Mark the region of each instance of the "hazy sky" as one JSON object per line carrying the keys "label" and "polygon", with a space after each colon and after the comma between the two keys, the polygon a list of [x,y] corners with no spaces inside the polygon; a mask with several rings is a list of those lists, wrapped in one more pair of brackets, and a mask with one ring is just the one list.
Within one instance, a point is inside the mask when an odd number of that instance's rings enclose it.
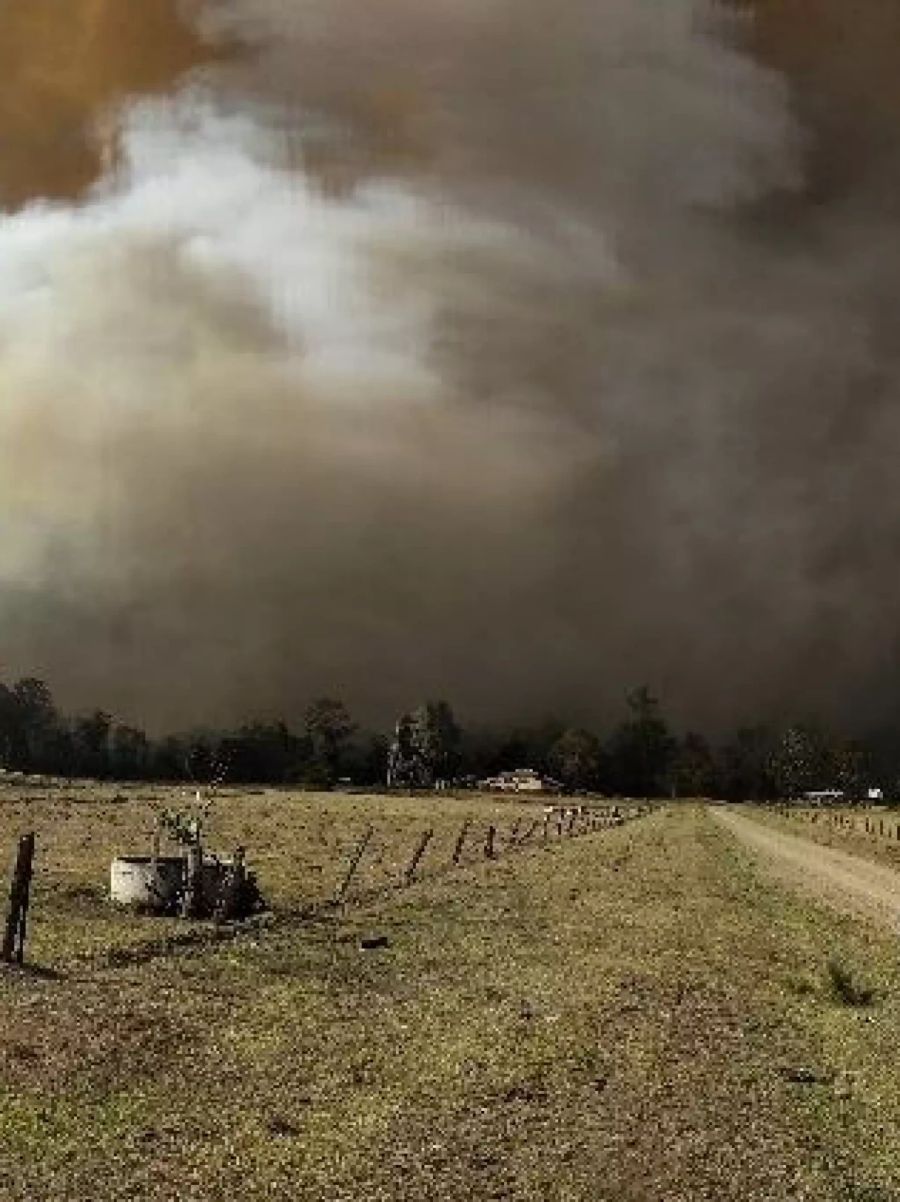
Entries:
{"label": "hazy sky", "polygon": [[898,696],[898,387],[900,12],[891,0],[711,4],[686,0],[318,0],[0,1],[0,659],[7,672],[46,675],[67,706],[100,705],[159,729],[268,713],[292,717],[311,695],[336,692],[365,720],[384,723],[426,695],[448,696],[465,717],[516,721],[551,713],[601,723],[618,708],[624,689],[648,681],[683,722],[714,727],[751,718],[815,714],[859,724],[892,719]]}

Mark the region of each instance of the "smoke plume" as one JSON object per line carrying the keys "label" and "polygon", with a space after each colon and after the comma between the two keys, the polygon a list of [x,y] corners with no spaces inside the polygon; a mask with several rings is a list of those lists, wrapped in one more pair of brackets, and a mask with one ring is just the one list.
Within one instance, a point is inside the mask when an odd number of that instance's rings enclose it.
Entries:
{"label": "smoke plume", "polygon": [[[142,3],[151,55],[114,56],[114,39],[90,43],[118,64],[104,87],[60,87],[57,134],[21,141],[0,174],[0,418],[0,606],[5,664],[46,674],[69,704],[98,703],[158,729],[259,713],[292,715],[311,695],[333,691],[374,722],[427,695],[449,696],[466,716],[511,719],[556,713],[602,722],[628,686],[645,681],[662,690],[682,720],[706,725],[802,712],[859,723],[888,717],[896,700],[893,560],[900,522],[892,475],[900,428],[892,318],[899,282],[887,136],[890,89],[860,89],[823,54],[803,57],[793,28],[692,0],[565,0],[550,12],[535,0],[382,1],[213,0],[188,8]],[[21,102],[38,85],[12,72],[0,102],[0,137],[14,138]],[[0,8],[0,39],[46,39],[47,23],[26,28]],[[865,133],[850,156],[827,155],[850,115]]]}

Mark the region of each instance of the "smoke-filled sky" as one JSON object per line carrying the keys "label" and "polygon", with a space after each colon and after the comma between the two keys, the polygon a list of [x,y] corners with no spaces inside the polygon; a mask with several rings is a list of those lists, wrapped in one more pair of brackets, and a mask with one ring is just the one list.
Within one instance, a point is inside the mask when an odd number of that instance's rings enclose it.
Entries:
{"label": "smoke-filled sky", "polygon": [[340,694],[360,718],[382,724],[425,696],[448,696],[466,718],[513,721],[550,714],[601,724],[617,711],[625,688],[647,681],[682,722],[715,729],[747,719],[813,715],[857,725],[893,718],[899,691],[900,347],[894,329],[900,292],[900,11],[893,0],[760,0],[726,7],[692,0],[249,0],[0,0],[0,658],[6,674],[44,674],[68,707],[99,705],[159,730],[260,714],[293,716],[313,694]]}

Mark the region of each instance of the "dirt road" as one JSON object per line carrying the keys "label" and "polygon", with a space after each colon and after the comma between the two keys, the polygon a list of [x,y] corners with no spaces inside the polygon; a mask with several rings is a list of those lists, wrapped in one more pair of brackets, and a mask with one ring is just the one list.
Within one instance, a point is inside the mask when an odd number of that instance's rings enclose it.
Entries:
{"label": "dirt road", "polygon": [[733,809],[714,807],[709,811],[760,860],[765,870],[785,883],[810,893],[841,910],[873,919],[895,931],[900,931],[900,873],[852,854],[820,845],[805,838],[774,829]]}

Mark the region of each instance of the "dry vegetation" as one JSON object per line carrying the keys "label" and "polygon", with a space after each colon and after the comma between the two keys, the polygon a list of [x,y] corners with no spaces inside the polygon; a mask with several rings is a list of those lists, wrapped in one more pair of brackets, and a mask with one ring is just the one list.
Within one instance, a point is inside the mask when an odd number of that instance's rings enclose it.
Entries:
{"label": "dry vegetation", "polygon": [[[743,853],[697,808],[668,808],[636,824],[439,873],[400,893],[382,889],[339,913],[303,918],[304,907],[332,890],[340,861],[375,811],[393,849],[381,866],[386,878],[399,869],[423,825],[436,826],[435,868],[467,812],[513,819],[506,802],[265,794],[224,799],[216,813],[212,844],[246,843],[281,920],[230,941],[177,948],[151,958],[108,957],[104,950],[157,939],[169,923],[109,913],[101,893],[110,854],[143,846],[152,824],[148,806],[136,801],[9,800],[0,810],[0,838],[34,826],[43,852],[30,955],[54,974],[10,973],[1,979],[0,1197],[6,1200],[190,1200],[605,1199],[842,1199],[872,1202],[896,1197],[900,1179],[894,1151],[900,1110],[893,1051],[900,1028],[900,982],[891,941],[760,882]],[[836,957],[847,972],[872,984],[877,1001],[869,1007],[848,1006],[833,990]],[[361,936],[385,935],[388,946],[362,951]]]}

